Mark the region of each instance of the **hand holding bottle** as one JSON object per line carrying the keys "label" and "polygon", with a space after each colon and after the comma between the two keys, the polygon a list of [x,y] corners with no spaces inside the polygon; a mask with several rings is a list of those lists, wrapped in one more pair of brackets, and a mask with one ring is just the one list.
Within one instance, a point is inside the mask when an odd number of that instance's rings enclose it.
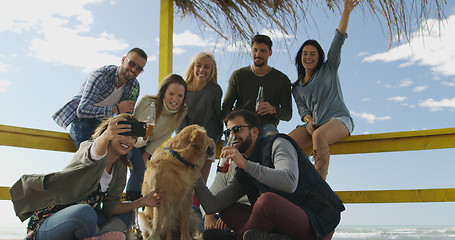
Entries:
{"label": "hand holding bottle", "polygon": [[146,119],[147,126],[146,135],[151,137],[152,135],[153,137],[153,131],[155,124],[156,115],[156,111],[155,102],[152,102],[150,105],[150,113],[147,120]]}
{"label": "hand holding bottle", "polygon": [[[217,170],[218,172],[227,173],[229,169],[229,160],[224,157],[220,157],[219,163],[217,167]],[[226,146],[232,147],[235,138],[235,134],[233,133],[231,133],[227,141]]]}

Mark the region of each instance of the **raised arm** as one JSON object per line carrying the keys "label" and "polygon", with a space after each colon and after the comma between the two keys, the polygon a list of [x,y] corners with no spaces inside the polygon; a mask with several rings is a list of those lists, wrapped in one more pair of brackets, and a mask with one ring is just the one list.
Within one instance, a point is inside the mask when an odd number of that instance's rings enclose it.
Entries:
{"label": "raised arm", "polygon": [[338,31],[343,34],[345,34],[346,33],[349,20],[349,17],[353,9],[358,5],[359,1],[357,0],[345,0],[343,13],[342,14],[340,22],[338,27]]}

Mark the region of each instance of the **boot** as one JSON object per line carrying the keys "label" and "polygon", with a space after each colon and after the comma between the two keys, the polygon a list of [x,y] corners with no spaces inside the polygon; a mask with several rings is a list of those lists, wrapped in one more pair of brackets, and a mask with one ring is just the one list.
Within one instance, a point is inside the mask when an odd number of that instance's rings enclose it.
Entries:
{"label": "boot", "polygon": [[328,146],[317,150],[313,150],[314,154],[315,167],[318,172],[325,181],[326,179],[328,174],[328,170],[330,158],[330,150]]}

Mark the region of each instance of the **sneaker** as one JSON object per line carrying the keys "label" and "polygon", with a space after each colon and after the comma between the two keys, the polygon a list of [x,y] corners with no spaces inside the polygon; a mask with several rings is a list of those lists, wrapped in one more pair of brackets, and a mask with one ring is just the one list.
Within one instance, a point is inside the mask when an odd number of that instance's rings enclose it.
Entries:
{"label": "sneaker", "polygon": [[97,236],[87,237],[89,238],[84,238],[84,240],[125,240],[125,236],[124,233],[116,231],[111,231],[113,232],[107,232],[103,234]]}
{"label": "sneaker", "polygon": [[244,233],[243,238],[245,240],[293,240],[292,238],[286,235],[277,233],[270,233],[262,230],[252,229],[253,230],[248,230]]}
{"label": "sneaker", "polygon": [[208,229],[203,232],[202,237],[203,240],[236,240],[237,236],[237,234],[236,232],[232,232],[226,231],[219,229]]}

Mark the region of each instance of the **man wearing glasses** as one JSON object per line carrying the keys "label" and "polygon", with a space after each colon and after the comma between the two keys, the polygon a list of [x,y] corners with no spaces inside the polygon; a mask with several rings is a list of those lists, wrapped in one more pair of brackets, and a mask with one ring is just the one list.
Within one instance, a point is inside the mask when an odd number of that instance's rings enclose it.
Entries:
{"label": "man wearing glasses", "polygon": [[[287,135],[277,134],[259,137],[259,121],[255,113],[245,110],[238,110],[230,113],[226,118],[226,135],[235,134],[234,146],[223,148],[221,156],[234,161],[237,166],[234,180],[230,181],[226,187],[214,195],[209,191],[201,177],[197,182],[195,190],[200,203],[208,215],[219,211],[223,222],[236,232],[228,232],[218,229],[208,229],[203,234],[203,240],[228,240],[241,239],[245,240],[268,239],[280,239],[284,240],[299,239],[331,239],[334,230],[340,220],[340,214],[344,209],[343,203],[330,187],[321,177],[297,143]],[[235,202],[246,193],[252,206]]]}
{"label": "man wearing glasses", "polygon": [[90,138],[94,130],[99,124],[102,119],[121,113],[128,112],[133,113],[136,100],[139,94],[139,83],[136,78],[141,73],[142,73],[147,61],[147,55],[141,48],[133,48],[122,58],[120,66],[113,65],[109,65],[99,68],[93,72],[87,77],[77,95],[75,96],[52,116],[56,123],[65,129],[71,124],[69,132],[70,136],[78,148],[80,143]]}

